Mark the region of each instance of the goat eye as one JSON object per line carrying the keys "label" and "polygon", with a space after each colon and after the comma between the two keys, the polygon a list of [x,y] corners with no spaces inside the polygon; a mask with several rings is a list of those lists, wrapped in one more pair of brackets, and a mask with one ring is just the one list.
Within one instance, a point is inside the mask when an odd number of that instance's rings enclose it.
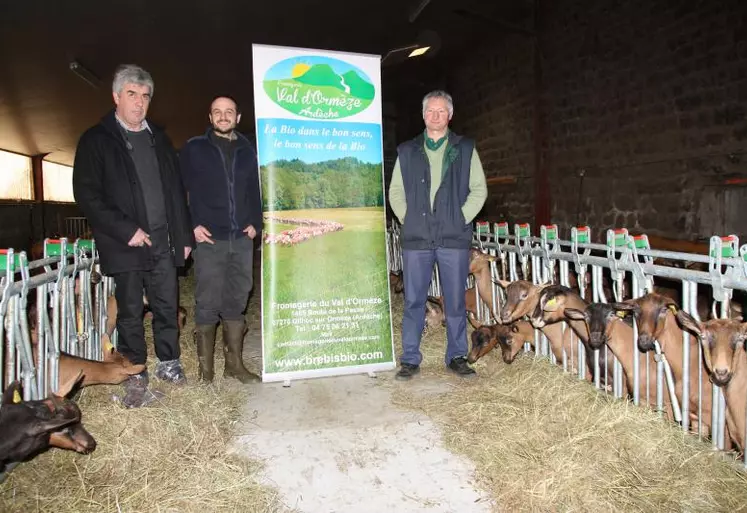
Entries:
{"label": "goat eye", "polygon": [[511,331],[515,333],[517,333],[519,331],[517,326],[511,326]]}
{"label": "goat eye", "polygon": [[526,291],[525,293],[524,291],[522,294],[521,292],[520,299],[522,300],[526,299],[527,295]]}

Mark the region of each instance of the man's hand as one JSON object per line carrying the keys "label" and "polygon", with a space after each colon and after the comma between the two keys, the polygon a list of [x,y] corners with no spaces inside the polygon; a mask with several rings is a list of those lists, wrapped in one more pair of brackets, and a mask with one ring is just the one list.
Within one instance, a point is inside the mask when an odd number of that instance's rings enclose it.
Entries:
{"label": "man's hand", "polygon": [[247,234],[249,238],[254,239],[257,233],[253,225],[249,225],[242,231]]}
{"label": "man's hand", "polygon": [[205,242],[210,244],[214,244],[214,241],[210,238],[212,234],[202,225],[198,225],[193,230],[197,243]]}
{"label": "man's hand", "polygon": [[184,249],[184,260],[186,261],[188,258],[192,250],[192,248],[188,246],[185,246]]}
{"label": "man's hand", "polygon": [[128,243],[129,246],[134,247],[140,247],[144,245],[150,246],[152,245],[149,234],[145,232],[139,227]]}

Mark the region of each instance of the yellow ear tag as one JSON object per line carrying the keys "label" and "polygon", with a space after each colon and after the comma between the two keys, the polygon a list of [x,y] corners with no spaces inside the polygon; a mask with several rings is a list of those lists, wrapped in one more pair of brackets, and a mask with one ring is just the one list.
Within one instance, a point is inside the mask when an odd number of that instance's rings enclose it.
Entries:
{"label": "yellow ear tag", "polygon": [[617,312],[616,310],[616,315],[621,318],[623,318],[625,317],[627,313],[626,311],[622,311],[618,310]]}
{"label": "yellow ear tag", "polygon": [[545,306],[553,306],[557,303],[557,299],[556,298],[552,298],[546,302]]}
{"label": "yellow ear tag", "polygon": [[677,313],[677,307],[674,305],[669,305],[669,309],[675,316]]}
{"label": "yellow ear tag", "polygon": [[105,352],[112,352],[114,348],[114,347],[108,339],[104,341],[104,348]]}
{"label": "yellow ear tag", "polygon": [[18,391],[19,390],[14,390],[13,398],[13,402],[17,404],[22,402],[22,399]]}

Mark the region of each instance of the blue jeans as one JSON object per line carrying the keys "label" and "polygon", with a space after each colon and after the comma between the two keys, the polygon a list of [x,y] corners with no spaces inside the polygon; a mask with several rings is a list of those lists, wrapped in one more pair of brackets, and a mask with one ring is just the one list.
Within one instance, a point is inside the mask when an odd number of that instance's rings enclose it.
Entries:
{"label": "blue jeans", "polygon": [[466,329],[466,313],[465,296],[466,282],[469,270],[469,249],[455,249],[439,248],[424,250],[403,250],[403,274],[405,301],[402,329],[402,339],[403,353],[400,362],[419,366],[423,358],[419,348],[425,321],[425,305],[432,274],[434,263],[438,262],[441,289],[443,295],[447,330],[447,347],[444,363],[448,364],[453,358],[465,356],[468,352]]}

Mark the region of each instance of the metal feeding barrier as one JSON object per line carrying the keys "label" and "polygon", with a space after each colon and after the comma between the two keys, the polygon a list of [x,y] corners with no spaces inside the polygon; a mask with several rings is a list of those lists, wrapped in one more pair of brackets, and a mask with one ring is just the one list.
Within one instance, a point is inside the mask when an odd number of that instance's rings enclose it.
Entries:
{"label": "metal feeding barrier", "polygon": [[[489,311],[475,288],[478,307],[477,319],[484,323],[499,318],[500,307],[506,300],[504,290],[495,281],[500,280],[511,282],[523,279],[537,285],[557,284],[570,288],[574,277],[579,296],[587,303],[616,303],[643,297],[664,283],[673,285],[680,298],[680,308],[700,322],[699,303],[707,302],[711,318],[729,318],[736,295],[747,292],[747,245],[740,246],[736,235],[710,237],[708,255],[651,249],[647,235],[631,235],[626,228],[606,230],[604,244],[591,242],[591,229],[587,226],[571,227],[569,240],[560,239],[558,225],[542,225],[539,236],[533,236],[529,224],[516,224],[511,232],[508,223],[476,222],[473,234],[473,247],[494,257],[491,261],[493,312]],[[616,398],[628,397],[637,405],[650,405],[663,416],[669,406],[674,419],[686,432],[693,431],[701,438],[710,435],[704,425],[702,409],[704,394],[710,394],[712,403],[710,437],[714,449],[723,450],[727,444],[726,419],[727,404],[722,389],[708,381],[708,371],[704,364],[703,345],[698,342],[697,375],[691,375],[691,334],[683,328],[681,382],[679,391],[670,363],[658,340],[654,340],[654,353],[652,358],[638,348],[638,324],[633,321],[632,393],[628,394],[623,382],[625,371],[621,362],[615,355],[609,355],[608,344],[593,353],[594,368],[588,370],[594,386]],[[545,335],[535,329],[535,358],[546,357],[580,379],[587,379],[585,344],[571,331],[570,351],[562,350],[561,361],[556,358]],[[388,249],[390,269],[402,270],[400,247]],[[399,246],[399,225],[390,229],[389,242]],[[600,368],[598,351],[603,351],[603,362],[612,361],[612,370]],[[436,265],[430,293],[438,291],[438,274]],[[691,412],[691,394],[697,395],[697,411]],[[570,328],[567,322],[561,321],[563,333]],[[697,417],[697,425],[690,425],[693,412]],[[641,377],[645,378],[645,387],[639,386]],[[470,287],[474,281],[471,275],[466,286]],[[738,357],[747,358],[742,350]],[[656,385],[650,387],[648,377]],[[743,463],[747,469],[747,456]],[[529,351],[529,343],[523,349]]]}
{"label": "metal feeding barrier", "polygon": [[[103,360],[102,341],[107,319],[107,297],[113,293],[113,279],[100,273],[94,240],[77,239],[73,244],[64,239],[44,239],[44,258],[29,262],[25,252],[15,253],[13,249],[0,250],[0,351],[0,384],[3,390],[14,381],[22,383],[24,400],[42,399],[59,388],[59,357],[62,352],[91,360]],[[116,337],[111,341],[116,346]]]}

